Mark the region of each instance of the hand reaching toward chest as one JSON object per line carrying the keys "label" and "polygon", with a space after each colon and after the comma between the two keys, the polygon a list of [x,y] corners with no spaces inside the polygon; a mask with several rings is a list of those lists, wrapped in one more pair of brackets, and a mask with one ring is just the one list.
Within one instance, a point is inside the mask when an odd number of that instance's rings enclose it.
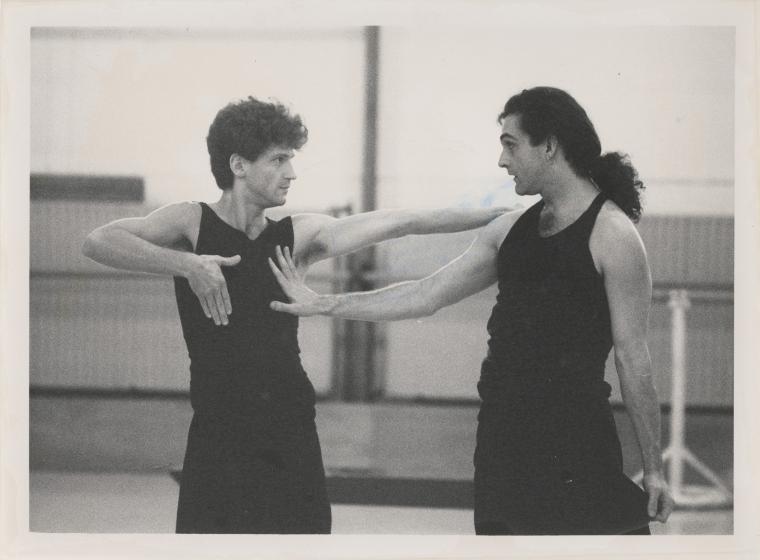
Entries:
{"label": "hand reaching toward chest", "polygon": [[270,303],[271,309],[300,316],[309,316],[321,313],[325,310],[321,306],[322,297],[306,286],[304,279],[305,272],[298,269],[287,246],[282,250],[278,245],[275,250],[277,261],[276,265],[270,257],[268,261],[271,269],[281,287],[289,299],[290,303],[275,301]]}

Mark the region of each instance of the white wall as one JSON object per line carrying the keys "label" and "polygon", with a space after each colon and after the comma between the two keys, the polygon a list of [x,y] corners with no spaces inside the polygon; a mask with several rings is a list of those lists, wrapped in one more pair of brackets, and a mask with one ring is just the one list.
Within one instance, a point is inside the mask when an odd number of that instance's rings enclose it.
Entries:
{"label": "white wall", "polygon": [[205,137],[216,112],[228,102],[250,95],[265,99],[274,97],[302,115],[311,137],[294,164],[300,177],[290,195],[290,204],[296,207],[320,208],[349,203],[358,191],[361,167],[364,51],[361,27],[335,29],[231,32],[202,31],[34,29],[31,44],[31,172],[143,175],[149,206],[184,199],[209,200],[219,196],[209,168]]}
{"label": "white wall", "polygon": [[586,108],[602,140],[603,149],[628,151],[646,185],[647,212],[677,214],[733,214],[734,142],[734,40],[732,28],[664,27],[522,28],[493,26],[486,29],[454,27],[436,29],[396,27],[382,29],[380,173],[380,200],[383,205],[477,204],[495,195],[495,201],[512,201],[511,180],[496,166],[499,153],[497,116],[510,95],[535,85],[551,85],[568,90]]}
{"label": "white wall", "polygon": [[[511,182],[496,165],[499,152],[496,117],[508,97],[523,88],[546,83],[567,89],[585,106],[597,128],[605,148],[628,151],[647,185],[646,208],[650,213],[733,214],[734,41],[732,28],[708,27],[479,28],[467,27],[428,28],[407,26],[381,28],[378,194],[380,206],[477,205],[512,201]],[[202,31],[35,29],[32,42],[31,171],[35,172],[131,174],[144,175],[150,206],[183,198],[208,199],[218,196],[208,166],[204,137],[216,111],[230,100],[250,94],[280,99],[302,115],[310,131],[310,140],[295,162],[299,178],[289,198],[291,208],[319,208],[358,202],[362,163],[364,83],[362,28],[357,26],[324,30]]]}

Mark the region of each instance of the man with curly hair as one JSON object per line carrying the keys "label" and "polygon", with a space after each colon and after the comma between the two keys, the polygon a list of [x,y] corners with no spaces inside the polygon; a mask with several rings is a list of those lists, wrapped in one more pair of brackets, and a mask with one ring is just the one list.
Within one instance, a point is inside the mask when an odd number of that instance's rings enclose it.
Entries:
{"label": "man with curly hair", "polygon": [[267,263],[279,245],[305,267],[321,259],[349,253],[384,240],[414,234],[455,232],[483,226],[502,213],[504,209],[402,211],[375,211],[337,219],[323,214],[297,214],[275,222],[265,215],[267,209],[283,205],[295,174],[291,159],[307,140],[307,128],[281,104],[263,102],[250,97],[222,108],[209,128],[207,143],[213,175],[223,194],[213,203],[180,202],[163,207],[144,217],[118,220],[92,231],[82,247],[85,255],[101,263],[118,268],[173,276],[179,315],[191,363],[190,394],[194,415],[190,426],[180,488],[176,530],[182,533],[330,533],[331,519],[320,446],[315,427],[315,392],[300,362],[297,336],[298,318],[270,311],[269,301],[285,297]]}

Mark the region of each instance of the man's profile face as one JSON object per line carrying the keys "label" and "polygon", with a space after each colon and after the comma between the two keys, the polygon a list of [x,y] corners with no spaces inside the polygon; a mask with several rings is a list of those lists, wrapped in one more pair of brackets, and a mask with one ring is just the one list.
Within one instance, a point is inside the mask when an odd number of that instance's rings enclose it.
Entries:
{"label": "man's profile face", "polygon": [[541,186],[540,177],[546,163],[544,156],[544,143],[540,143],[536,146],[531,145],[529,137],[521,128],[519,115],[511,114],[503,118],[500,139],[502,150],[498,165],[506,170],[514,178],[516,194],[527,195],[538,194]]}
{"label": "man's profile face", "polygon": [[253,162],[243,159],[244,178],[247,194],[258,205],[265,208],[284,205],[291,181],[295,179],[296,175],[291,161],[294,156],[294,149],[280,146],[272,146],[266,150]]}

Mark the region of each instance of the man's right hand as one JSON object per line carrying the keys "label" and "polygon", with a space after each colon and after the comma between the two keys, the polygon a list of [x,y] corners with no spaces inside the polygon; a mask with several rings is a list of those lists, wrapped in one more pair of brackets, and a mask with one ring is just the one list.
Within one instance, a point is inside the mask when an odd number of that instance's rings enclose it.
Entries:
{"label": "man's right hand", "polygon": [[189,285],[198,298],[206,317],[212,319],[217,326],[228,324],[228,317],[232,311],[231,303],[225,279],[221,269],[222,266],[236,266],[242,258],[238,255],[230,257],[223,257],[216,255],[199,255],[195,265],[187,275]]}

